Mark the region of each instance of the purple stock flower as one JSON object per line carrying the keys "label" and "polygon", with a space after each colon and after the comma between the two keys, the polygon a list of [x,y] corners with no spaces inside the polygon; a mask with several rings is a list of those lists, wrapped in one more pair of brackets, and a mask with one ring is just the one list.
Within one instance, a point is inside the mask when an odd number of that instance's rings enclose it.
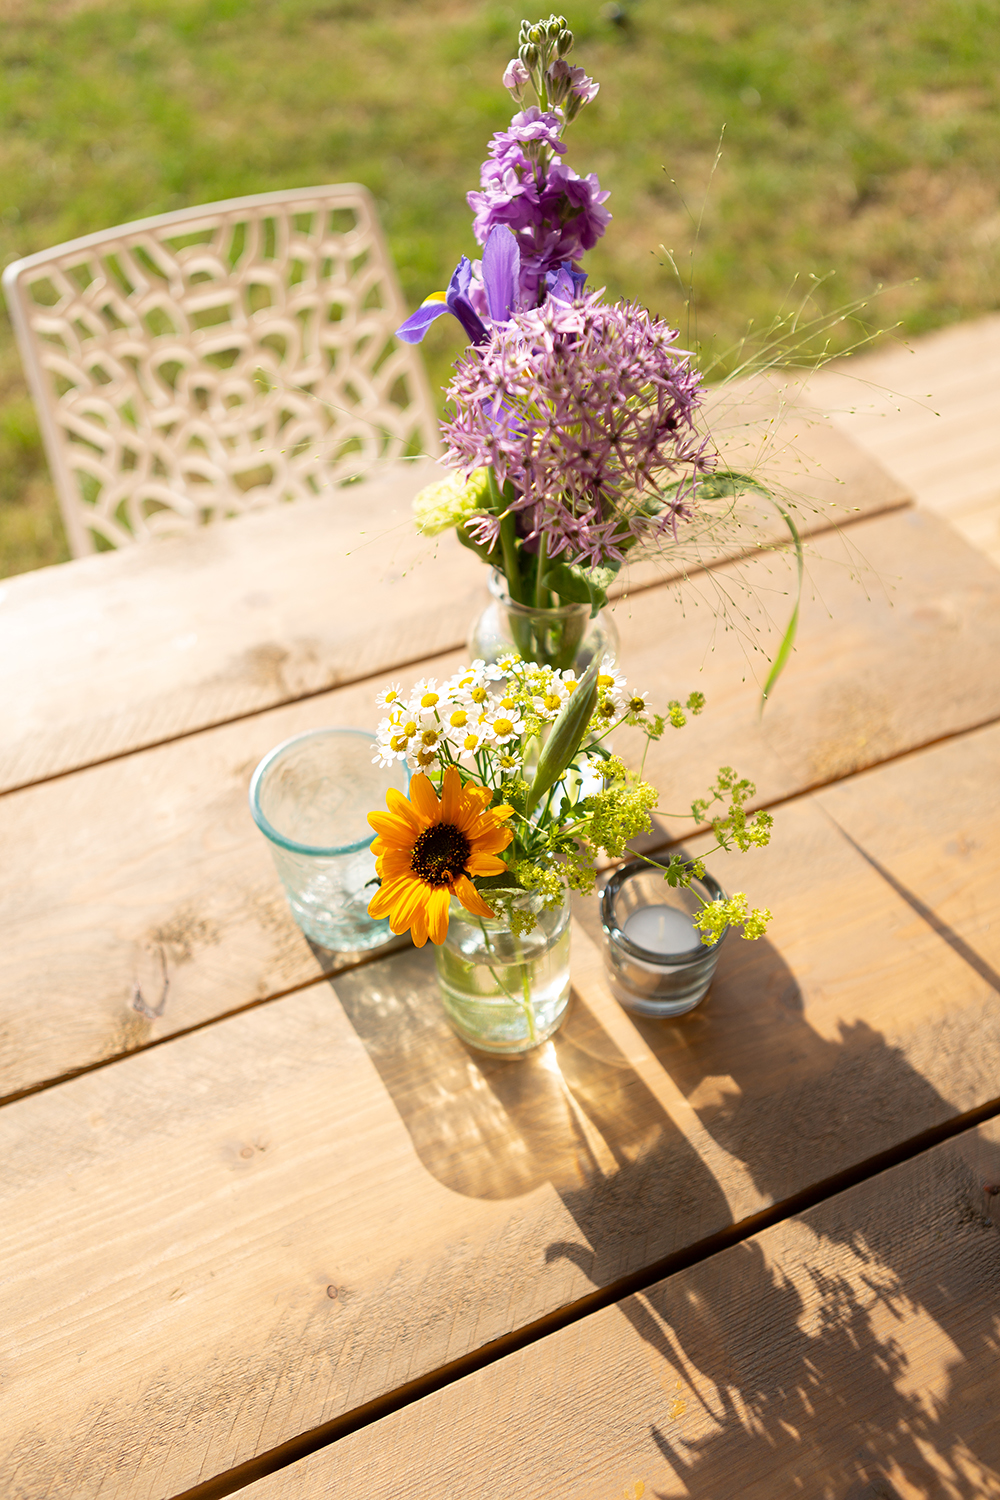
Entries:
{"label": "purple stock flower", "polygon": [[547,85],[550,98],[555,105],[561,109],[566,120],[572,120],[583,106],[593,100],[599,91],[600,85],[586,75],[583,68],[571,66],[564,58],[559,58],[548,68]]}
{"label": "purple stock flower", "polygon": [[[677,333],[636,304],[604,305],[598,292],[564,301],[558,294],[567,284],[558,278],[545,304],[494,326],[489,343],[459,360],[447,393],[455,414],[441,427],[449,446],[444,461],[464,470],[491,464],[501,485],[510,480],[518,496],[511,505],[524,546],[531,552],[544,534],[548,555],[595,564],[619,559],[633,542],[651,542],[692,514],[682,495],[658,507],[643,507],[643,494],[668,475],[707,473],[714,463],[692,420],[703,391],[689,354],[677,347]],[[483,516],[467,524],[479,540],[495,540],[498,519]]]}
{"label": "purple stock flower", "polygon": [[563,124],[557,114],[532,108],[515,115],[509,131],[495,134],[481,172],[481,191],[471,191],[466,197],[475,214],[474,235],[484,244],[495,227],[502,224],[516,235],[521,255],[520,285],[524,303],[534,305],[545,288],[545,275],[565,262],[574,263],[597,243],[612,215],[602,206],[609,195],[600,185],[595,173],[582,177],[555,157],[566,149],[558,137]]}
{"label": "purple stock flower", "polygon": [[520,58],[514,58],[508,64],[503,76],[503,85],[512,95],[516,101],[520,104],[521,93],[530,81],[529,71]]}

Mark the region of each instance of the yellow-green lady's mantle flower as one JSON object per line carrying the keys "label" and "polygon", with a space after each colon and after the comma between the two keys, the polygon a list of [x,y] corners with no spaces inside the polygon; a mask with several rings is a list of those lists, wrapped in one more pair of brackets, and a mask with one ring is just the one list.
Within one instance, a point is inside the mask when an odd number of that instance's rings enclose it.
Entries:
{"label": "yellow-green lady's mantle flower", "polygon": [[459,525],[470,517],[488,508],[489,485],[487,467],[482,467],[472,471],[466,481],[457,472],[424,488],[413,499],[413,509],[418,531],[423,535],[432,536]]}

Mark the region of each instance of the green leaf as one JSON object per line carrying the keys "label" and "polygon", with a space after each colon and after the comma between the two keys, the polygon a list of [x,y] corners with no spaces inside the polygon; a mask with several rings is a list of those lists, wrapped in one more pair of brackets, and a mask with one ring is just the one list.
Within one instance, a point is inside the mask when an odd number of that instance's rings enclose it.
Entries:
{"label": "green leaf", "polygon": [[[768,677],[761,694],[760,709],[761,713],[791,654],[797,634],[804,572],[804,562],[802,541],[791,514],[766,487],[749,475],[728,469],[720,469],[697,479],[695,497],[708,499],[733,498],[743,493],[751,492],[764,499],[776,509],[788,529],[796,553],[797,579],[796,602]],[[662,488],[660,492],[663,496],[675,494],[684,480],[679,480]]]}
{"label": "green leaf", "polygon": [[[730,498],[749,491],[773,502],[773,497],[767,489],[750,475],[727,469],[718,469],[695,480],[694,497],[707,499]],[[673,498],[681,486],[690,484],[689,480],[681,479],[660,488],[659,496]]]}
{"label": "green leaf", "polygon": [[590,605],[592,619],[608,601],[607,591],[617,575],[621,564],[613,561],[603,566],[589,567],[556,559],[547,566],[543,580],[544,584],[558,595],[564,603],[585,603]]}
{"label": "green leaf", "polygon": [[797,528],[790,514],[773,496],[766,496],[778,511],[787,526],[795,548],[797,571],[797,592],[795,605],[770,673],[762,691],[759,711],[762,716],[769,695],[785,666],[793,648],[798,626],[804,571],[803,545]]}

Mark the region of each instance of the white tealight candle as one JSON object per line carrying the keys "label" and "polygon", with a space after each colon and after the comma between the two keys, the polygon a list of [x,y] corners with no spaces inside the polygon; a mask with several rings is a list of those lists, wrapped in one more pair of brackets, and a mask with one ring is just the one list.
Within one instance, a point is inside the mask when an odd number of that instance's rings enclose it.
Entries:
{"label": "white tealight candle", "polygon": [[622,929],[624,935],[638,946],[652,953],[668,956],[689,952],[700,945],[700,932],[696,929],[692,918],[684,912],[668,905],[656,905],[639,908],[628,917]]}

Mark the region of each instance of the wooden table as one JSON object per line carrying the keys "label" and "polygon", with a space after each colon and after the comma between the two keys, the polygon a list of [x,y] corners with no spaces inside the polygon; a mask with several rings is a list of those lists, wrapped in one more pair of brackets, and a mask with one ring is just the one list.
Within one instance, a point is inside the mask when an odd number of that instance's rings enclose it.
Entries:
{"label": "wooden table", "polygon": [[[770,849],[711,869],[776,914],[768,940],[727,943],[710,998],[676,1023],[636,1022],[613,1002],[603,978],[594,902],[581,902],[574,931],[572,1012],[556,1039],[519,1064],[476,1056],[442,1022],[430,953],[400,945],[352,967],[307,943],[293,923],[245,800],[250,770],[270,745],[307,726],[374,723],[373,696],[385,681],[451,671],[484,587],[479,563],[447,538],[421,558],[406,521],[416,471],[296,508],[227,522],[190,540],[76,562],[3,584],[2,873],[0,1187],[0,1492],[6,1497],[370,1497],[607,1500],[617,1497],[1000,1496],[997,1384],[1000,1186],[1000,573],[939,521],[917,511],[844,440],[822,430],[807,439],[858,511],[816,532],[799,648],[763,721],[741,640],[711,633],[705,591],[732,587],[741,568],[766,588],[775,559],[735,562],[683,582],[649,574],[615,607],[629,679],[668,698],[701,687],[709,709],[646,763],[668,806],[683,808],[720,763],[734,763],[780,813]],[[655,838],[700,840],[681,820],[665,820]]]}

